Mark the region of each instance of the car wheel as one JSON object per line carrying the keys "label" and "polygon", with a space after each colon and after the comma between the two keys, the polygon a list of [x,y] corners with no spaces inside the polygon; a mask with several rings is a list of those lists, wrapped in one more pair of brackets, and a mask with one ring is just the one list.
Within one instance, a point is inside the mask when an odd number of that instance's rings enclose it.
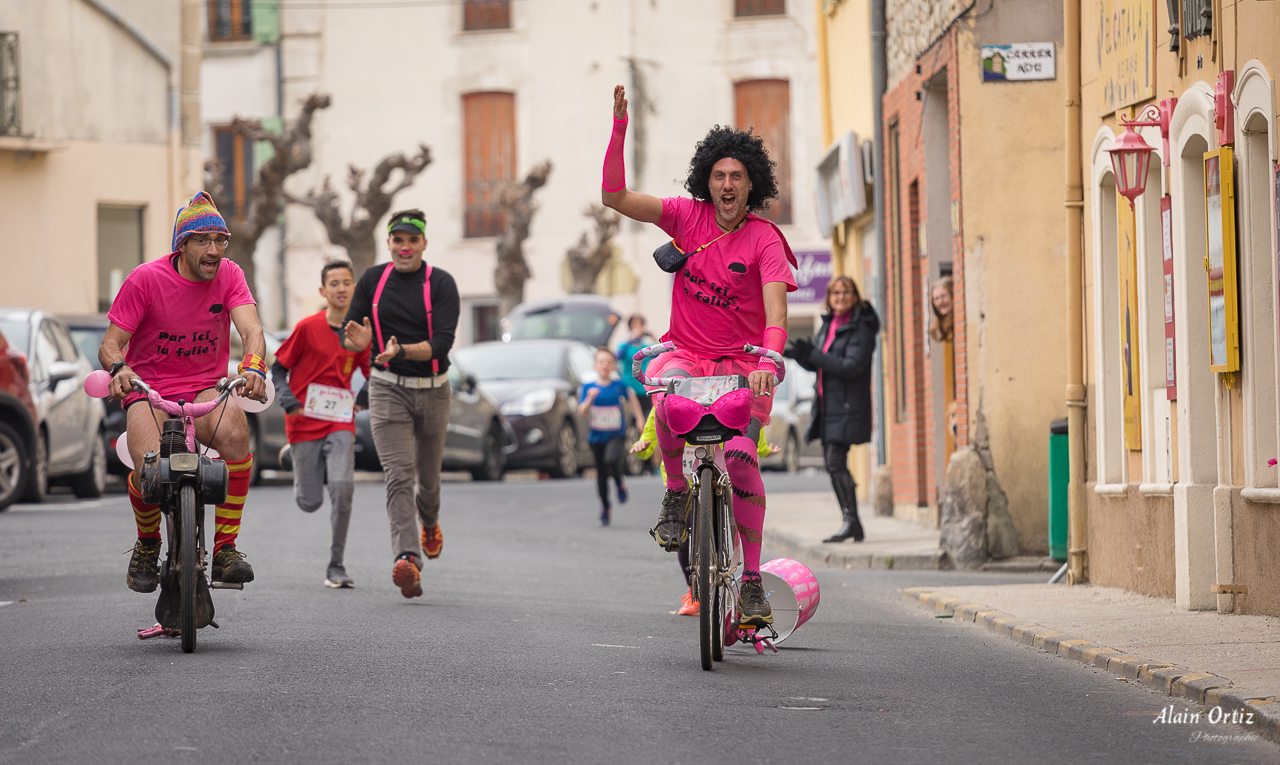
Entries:
{"label": "car wheel", "polygon": [[481,466],[472,470],[473,480],[482,481],[492,481],[501,480],[505,468],[506,456],[502,451],[501,426],[495,421],[490,426],[483,443],[483,461]]}
{"label": "car wheel", "polygon": [[257,456],[259,449],[259,432],[256,418],[252,417],[247,417],[248,443],[249,452],[255,456],[251,469],[250,478],[250,486],[258,486],[261,481],[261,472],[260,461]]}
{"label": "car wheel", "polygon": [[789,432],[787,438],[784,448],[783,459],[784,466],[787,473],[796,473],[799,469],[799,449],[798,440],[794,432]]}
{"label": "car wheel", "polygon": [[22,501],[33,503],[42,502],[46,494],[48,485],[48,450],[46,437],[43,431],[38,431],[37,436],[35,453],[31,462],[31,468],[28,474],[25,488],[22,495]]}
{"label": "car wheel", "polygon": [[565,478],[574,476],[578,473],[577,436],[573,422],[566,420],[562,425],[557,436],[557,460],[550,472],[553,478]]}
{"label": "car wheel", "polygon": [[13,427],[6,423],[0,422],[0,511],[6,509],[18,499],[28,471],[29,461],[21,438]]}
{"label": "car wheel", "polygon": [[93,452],[89,466],[86,471],[71,477],[71,488],[76,497],[83,498],[96,498],[102,496],[106,488],[107,472],[107,461],[105,444],[103,435],[99,432],[95,435]]}

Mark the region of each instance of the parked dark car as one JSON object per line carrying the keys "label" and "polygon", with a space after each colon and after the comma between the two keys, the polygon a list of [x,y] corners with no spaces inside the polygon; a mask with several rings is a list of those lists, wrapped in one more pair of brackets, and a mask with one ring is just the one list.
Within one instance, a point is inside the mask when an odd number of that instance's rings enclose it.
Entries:
{"label": "parked dark car", "polygon": [[[475,480],[500,480],[506,469],[508,456],[516,447],[516,434],[493,398],[480,389],[474,376],[458,361],[456,353],[450,355],[449,379],[451,387],[451,404],[442,469],[449,471],[469,471]],[[355,447],[355,464],[359,470],[381,471],[382,467],[373,441],[369,413],[366,409],[356,414],[357,441]],[[358,369],[352,379],[353,392],[358,393],[365,383]]]}
{"label": "parked dark car", "polygon": [[820,440],[805,444],[804,437],[809,424],[816,374],[803,369],[795,361],[788,359],[786,363],[786,375],[775,391],[770,425],[766,426],[766,438],[768,443],[782,447],[780,452],[761,459],[759,464],[762,469],[781,470],[794,473],[801,467],[822,467],[822,446]]}
{"label": "parked dark car", "polygon": [[613,333],[620,327],[620,315],[611,308],[607,298],[594,295],[570,295],[559,298],[518,304],[500,323],[501,340],[506,341],[540,339],[559,339],[578,340],[594,347],[608,346]]}
{"label": "parked dark car", "polygon": [[[102,340],[110,323],[106,315],[91,315],[67,316],[61,317],[68,327],[73,339],[95,368],[102,368],[98,359],[98,353]],[[109,473],[125,477],[131,471],[120,459],[116,449],[118,437],[127,429],[127,419],[124,409],[118,401],[109,398],[103,400],[105,415],[104,436]]]}
{"label": "parked dark car", "polygon": [[572,340],[515,340],[483,343],[456,350],[455,356],[475,377],[483,390],[497,401],[515,432],[518,446],[507,458],[507,469],[530,468],[547,471],[554,477],[575,476],[581,468],[592,464],[585,422],[577,414],[578,392],[584,379],[593,379],[594,347]]}
{"label": "parked dark car", "polygon": [[0,333],[0,511],[4,510],[20,498],[32,468],[31,457],[36,447],[36,428],[37,414],[30,390],[25,356]]}
{"label": "parked dark car", "polygon": [[68,484],[78,497],[98,497],[105,489],[107,474],[106,448],[102,435],[106,416],[102,402],[86,394],[83,387],[86,378],[98,365],[89,361],[72,338],[69,329],[59,318],[39,310],[0,308],[0,328],[11,344],[24,353],[29,374],[28,387],[36,413],[36,436],[32,458],[33,468],[24,486],[23,501],[42,501],[50,482]]}

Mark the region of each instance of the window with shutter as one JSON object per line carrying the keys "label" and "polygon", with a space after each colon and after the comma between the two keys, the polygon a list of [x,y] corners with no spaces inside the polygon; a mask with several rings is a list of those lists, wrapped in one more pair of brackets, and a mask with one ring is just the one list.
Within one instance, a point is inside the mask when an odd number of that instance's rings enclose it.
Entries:
{"label": "window with shutter", "polygon": [[463,95],[463,110],[465,178],[465,210],[464,233],[465,237],[486,237],[499,235],[505,229],[505,215],[498,204],[498,194],[502,185],[515,179],[515,134],[514,93],[487,92]]}
{"label": "window with shutter", "polygon": [[505,29],[511,29],[510,0],[465,0],[463,30],[470,31]]}
{"label": "window with shutter", "polygon": [[207,0],[209,39],[214,42],[247,40],[252,39],[252,0]]}
{"label": "window with shutter", "polygon": [[770,201],[768,209],[759,214],[778,224],[792,223],[792,199],[791,195],[789,85],[787,80],[754,80],[735,83],[736,126],[743,130],[750,129],[762,137],[770,157],[776,164],[775,171],[778,187],[778,197]]}
{"label": "window with shutter", "polygon": [[225,217],[243,218],[247,211],[248,193],[255,176],[255,171],[252,141],[247,141],[243,135],[226,126],[214,128],[216,153],[222,185],[223,198],[213,200]]}

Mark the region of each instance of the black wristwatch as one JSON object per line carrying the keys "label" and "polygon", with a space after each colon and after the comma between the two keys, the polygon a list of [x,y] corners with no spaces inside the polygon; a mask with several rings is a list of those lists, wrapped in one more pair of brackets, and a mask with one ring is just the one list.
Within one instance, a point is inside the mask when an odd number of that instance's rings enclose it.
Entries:
{"label": "black wristwatch", "polygon": [[397,359],[404,359],[406,356],[406,349],[403,345],[399,346],[397,354],[394,358]]}
{"label": "black wristwatch", "polygon": [[120,369],[124,368],[126,366],[126,362],[122,361],[118,361],[111,364],[108,370],[109,374],[112,378],[118,373]]}

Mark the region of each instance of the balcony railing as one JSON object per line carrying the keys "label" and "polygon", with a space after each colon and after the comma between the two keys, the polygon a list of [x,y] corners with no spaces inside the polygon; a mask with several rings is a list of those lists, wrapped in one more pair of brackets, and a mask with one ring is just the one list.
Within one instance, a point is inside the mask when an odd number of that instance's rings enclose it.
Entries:
{"label": "balcony railing", "polygon": [[12,33],[0,32],[0,136],[16,136],[21,134],[21,111],[18,34]]}

